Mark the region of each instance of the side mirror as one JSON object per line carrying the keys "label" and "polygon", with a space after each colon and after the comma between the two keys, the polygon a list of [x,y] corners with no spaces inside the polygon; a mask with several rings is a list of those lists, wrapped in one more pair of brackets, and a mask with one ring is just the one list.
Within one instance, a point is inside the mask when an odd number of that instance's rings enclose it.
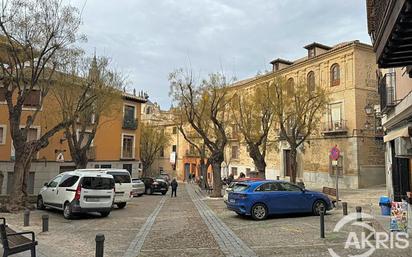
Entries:
{"label": "side mirror", "polygon": [[45,182],[44,185],[46,187],[48,187],[48,182]]}

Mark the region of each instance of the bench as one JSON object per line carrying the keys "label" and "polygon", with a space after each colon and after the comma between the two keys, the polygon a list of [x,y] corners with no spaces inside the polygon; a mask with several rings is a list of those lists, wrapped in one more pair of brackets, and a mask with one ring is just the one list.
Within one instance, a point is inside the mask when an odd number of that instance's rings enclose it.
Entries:
{"label": "bench", "polygon": [[[7,226],[6,223],[5,218],[0,218],[4,222],[0,226],[0,231],[1,241],[4,250],[3,257],[6,257],[18,253],[24,252],[30,250],[31,254],[31,257],[35,257],[36,253],[35,246],[39,243],[35,239],[34,232],[31,231],[27,232],[20,232],[18,233]],[[23,235],[27,234],[31,234],[31,240]]]}
{"label": "bench", "polygon": [[337,199],[336,189],[334,188],[327,187],[323,187],[322,192],[323,193],[327,195],[332,202],[333,203],[335,203]]}

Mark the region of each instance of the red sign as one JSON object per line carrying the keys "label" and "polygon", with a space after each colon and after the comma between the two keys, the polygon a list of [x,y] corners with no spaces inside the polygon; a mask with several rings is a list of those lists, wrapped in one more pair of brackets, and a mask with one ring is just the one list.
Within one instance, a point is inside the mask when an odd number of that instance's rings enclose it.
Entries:
{"label": "red sign", "polygon": [[331,150],[330,153],[330,158],[334,160],[338,160],[340,156],[340,151],[337,146],[336,144]]}

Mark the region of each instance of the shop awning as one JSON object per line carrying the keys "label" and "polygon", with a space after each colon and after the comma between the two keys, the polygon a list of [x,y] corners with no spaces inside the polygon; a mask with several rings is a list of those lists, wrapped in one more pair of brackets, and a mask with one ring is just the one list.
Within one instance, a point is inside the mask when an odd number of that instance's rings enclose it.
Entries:
{"label": "shop awning", "polygon": [[388,142],[393,140],[399,137],[410,137],[411,135],[410,130],[412,133],[412,127],[405,127],[400,129],[399,129],[392,131],[391,131],[386,135],[384,137],[384,142]]}

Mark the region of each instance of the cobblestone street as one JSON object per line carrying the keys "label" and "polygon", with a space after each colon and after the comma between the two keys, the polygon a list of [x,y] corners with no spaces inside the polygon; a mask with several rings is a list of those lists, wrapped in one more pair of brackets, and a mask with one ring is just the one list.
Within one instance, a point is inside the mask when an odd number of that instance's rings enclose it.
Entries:
{"label": "cobblestone street", "polygon": [[[342,217],[341,210],[333,210],[326,217],[326,239],[319,239],[319,217],[310,215],[293,215],[275,216],[263,221],[258,222],[248,218],[240,217],[226,209],[225,205],[221,199],[212,199],[204,195],[197,186],[189,184],[180,184],[177,194],[178,198],[171,198],[170,194],[146,196],[136,198],[123,210],[115,209],[108,218],[100,218],[93,215],[85,215],[69,221],[65,220],[60,212],[52,211],[32,211],[31,216],[31,226],[24,228],[22,224],[23,214],[9,214],[5,215],[10,226],[18,230],[34,230],[39,243],[38,256],[50,257],[83,256],[94,256],[95,245],[94,238],[97,233],[103,233],[106,239],[105,244],[105,256],[111,257],[162,256],[266,256],[330,256],[327,248],[332,248],[343,257],[352,251],[354,255],[360,252],[343,249],[348,230],[344,230],[340,232],[332,232],[335,225]],[[376,250],[372,256],[411,256],[410,248],[403,250]],[[50,216],[50,231],[46,233],[40,233],[41,215],[46,213]],[[372,195],[380,193],[379,189],[359,191],[365,198],[362,203],[367,213],[368,199],[373,199]],[[349,212],[353,211],[354,207],[349,198],[356,197],[357,192],[348,192],[346,196],[350,203]],[[376,223],[375,228],[381,232],[384,225]],[[20,253],[21,257],[30,255]],[[377,212],[376,208],[371,212]]]}

